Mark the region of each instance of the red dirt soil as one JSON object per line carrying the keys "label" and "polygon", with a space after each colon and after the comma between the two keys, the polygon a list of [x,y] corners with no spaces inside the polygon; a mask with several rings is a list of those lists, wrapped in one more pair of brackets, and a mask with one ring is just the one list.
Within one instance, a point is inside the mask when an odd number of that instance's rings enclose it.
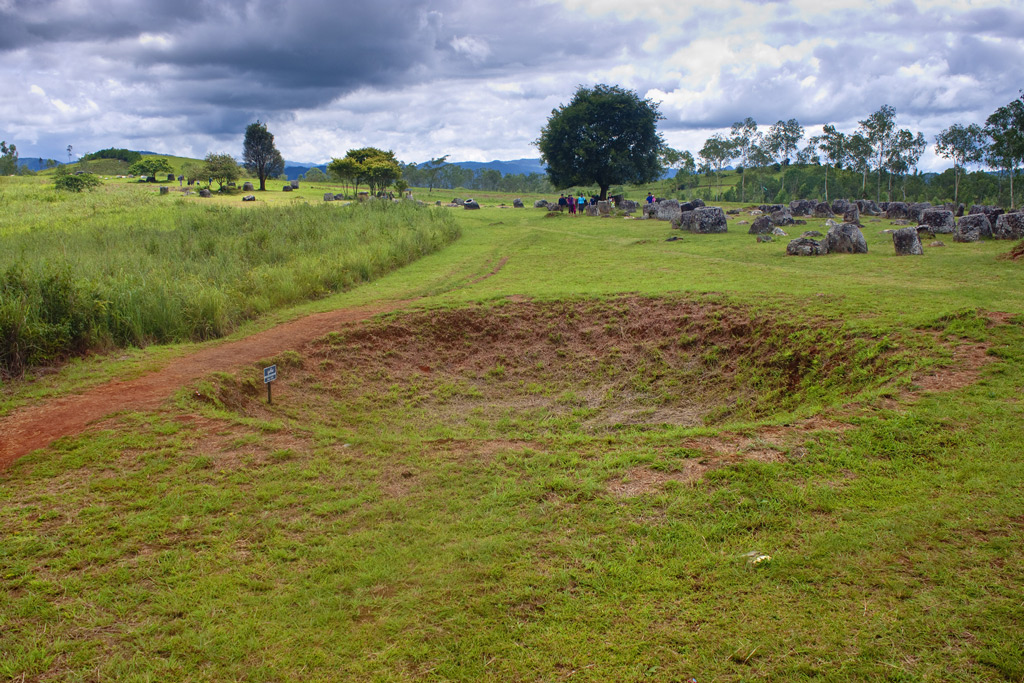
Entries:
{"label": "red dirt soil", "polygon": [[[175,360],[164,369],[133,380],[109,382],[77,395],[63,397],[22,409],[0,419],[0,472],[24,454],[48,445],[57,439],[81,433],[89,426],[114,413],[155,409],[182,387],[214,371],[228,371],[269,358],[287,350],[298,350],[346,324],[362,322],[378,314],[395,311],[407,306],[410,301],[394,301],[371,307],[343,309],[307,316],[237,341],[224,343]],[[912,399],[913,394],[924,391],[948,391],[976,382],[981,368],[993,359],[986,354],[987,344],[958,344],[954,356],[956,364],[924,377],[917,377],[918,389],[902,399]],[[726,454],[733,458],[739,450],[747,453],[746,457],[777,457],[777,453],[758,448],[749,439],[733,443],[692,443],[694,447],[717,457]],[[1006,324],[1007,314],[991,314],[993,324]],[[379,356],[381,339],[375,339],[373,355]],[[771,446],[770,429],[759,435]],[[795,431],[803,433],[816,427],[798,425]],[[497,272],[505,263],[504,259],[484,279]],[[844,425],[833,423],[825,428],[842,429]],[[431,372],[431,367],[420,367],[423,372]],[[700,475],[699,470],[687,476]]]}
{"label": "red dirt soil", "polygon": [[181,387],[213,371],[222,371],[252,363],[290,349],[295,349],[338,328],[343,324],[363,321],[375,315],[396,310],[409,302],[399,301],[384,306],[344,309],[307,316],[237,341],[221,344],[175,360],[162,370],[133,380],[110,382],[76,395],[64,397],[22,409],[0,419],[0,471],[22,456],[59,438],[80,433],[91,423],[115,412],[154,409]]}

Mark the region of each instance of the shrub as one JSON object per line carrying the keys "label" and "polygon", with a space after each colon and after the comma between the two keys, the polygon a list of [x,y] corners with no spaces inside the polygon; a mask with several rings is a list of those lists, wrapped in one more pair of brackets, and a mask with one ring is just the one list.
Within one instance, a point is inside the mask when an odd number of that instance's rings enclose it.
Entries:
{"label": "shrub", "polygon": [[85,173],[73,175],[66,172],[66,170],[62,173],[58,172],[55,182],[55,188],[59,190],[63,190],[71,192],[79,192],[92,189],[101,185],[101,181],[96,175],[89,173]]}

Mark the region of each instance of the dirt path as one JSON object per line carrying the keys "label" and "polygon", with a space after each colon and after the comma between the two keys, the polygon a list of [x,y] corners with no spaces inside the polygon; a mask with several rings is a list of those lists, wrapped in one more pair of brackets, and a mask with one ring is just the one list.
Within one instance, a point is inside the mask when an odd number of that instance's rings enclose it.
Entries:
{"label": "dirt path", "polygon": [[82,432],[91,423],[118,411],[153,409],[169,397],[179,388],[213,371],[222,371],[252,363],[290,349],[295,349],[338,328],[342,324],[362,321],[378,314],[399,309],[410,302],[398,301],[378,306],[337,310],[305,317],[234,342],[224,343],[175,360],[167,368],[133,380],[109,382],[79,394],[48,401],[41,405],[24,408],[0,419],[0,471],[21,456],[48,445],[58,438]]}

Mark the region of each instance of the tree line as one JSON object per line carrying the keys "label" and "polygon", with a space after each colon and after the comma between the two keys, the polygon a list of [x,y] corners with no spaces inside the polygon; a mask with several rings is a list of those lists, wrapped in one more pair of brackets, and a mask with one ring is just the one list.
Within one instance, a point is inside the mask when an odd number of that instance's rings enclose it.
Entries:
{"label": "tree line", "polygon": [[[883,200],[910,200],[937,196],[959,202],[967,179],[971,196],[1002,196],[1002,179],[1007,179],[1009,205],[1016,206],[1014,181],[1024,160],[1024,94],[991,114],[984,125],[956,123],[941,131],[933,142],[936,153],[954,164],[948,171],[923,177],[917,166],[929,144],[922,133],[896,127],[896,109],[886,104],[860,122],[855,132],[843,133],[830,123],[823,126],[820,134],[809,137],[805,146],[799,146],[806,133],[797,119],[779,120],[765,131],[750,117],[733,124],[728,135],[716,134],[707,139],[700,151],[696,172],[711,181],[720,178],[723,168],[735,161],[740,178],[739,186],[722,195],[720,182],[715,197],[744,202],[753,199],[769,200],[821,196],[827,201],[838,183],[841,194]],[[969,173],[969,168],[980,165],[996,173],[987,181]],[[820,167],[820,182],[807,182],[811,178],[797,167]],[[676,178],[685,188],[694,171],[681,169]],[[851,176],[860,177],[859,188],[851,188]],[[873,180],[873,192],[869,191],[868,180]],[[748,198],[748,175],[752,191]]]}
{"label": "tree line", "polygon": [[515,193],[548,193],[554,189],[546,175],[541,173],[502,173],[499,169],[483,168],[468,168],[455,164],[445,162],[447,155],[422,164],[408,163],[402,165],[402,177],[410,186],[419,187],[449,189],[461,188],[484,191],[495,191]]}

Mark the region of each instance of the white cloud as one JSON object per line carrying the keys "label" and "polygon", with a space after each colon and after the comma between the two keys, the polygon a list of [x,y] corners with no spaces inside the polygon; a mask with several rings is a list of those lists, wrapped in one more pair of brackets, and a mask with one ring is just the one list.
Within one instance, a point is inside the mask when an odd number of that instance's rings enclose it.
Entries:
{"label": "white cloud", "polygon": [[145,47],[166,50],[173,48],[173,40],[167,35],[147,33],[142,33],[138,39],[139,44]]}
{"label": "white cloud", "polygon": [[781,2],[722,0],[702,5],[651,0],[509,0],[503,3],[438,0],[411,10],[406,0],[384,0],[341,13],[330,0],[309,0],[301,7],[249,1],[243,9],[185,0],[175,7],[128,0],[104,0],[103,12],[87,2],[22,3],[0,0],[0,79],[8,86],[0,95],[0,137],[45,146],[25,154],[54,157],[70,142],[81,150],[115,146],[194,154],[240,150],[243,126],[257,118],[268,122],[286,158],[320,162],[358,145],[392,148],[406,162],[449,154],[455,159],[480,160],[537,156],[533,142],[553,108],[569,101],[576,86],[602,82],[623,85],[661,103],[664,133],[671,144],[696,151],[708,136],[749,115],[763,124],[794,117],[815,133],[823,122],[850,127],[886,102],[896,107],[899,126],[923,131],[929,138],[952,122],[975,123],[1015,97],[1024,80],[1024,9],[1006,0],[788,0]]}
{"label": "white cloud", "polygon": [[451,47],[458,53],[465,55],[474,61],[478,62],[482,61],[491,54],[491,50],[486,41],[470,36],[454,37],[450,42]]}

